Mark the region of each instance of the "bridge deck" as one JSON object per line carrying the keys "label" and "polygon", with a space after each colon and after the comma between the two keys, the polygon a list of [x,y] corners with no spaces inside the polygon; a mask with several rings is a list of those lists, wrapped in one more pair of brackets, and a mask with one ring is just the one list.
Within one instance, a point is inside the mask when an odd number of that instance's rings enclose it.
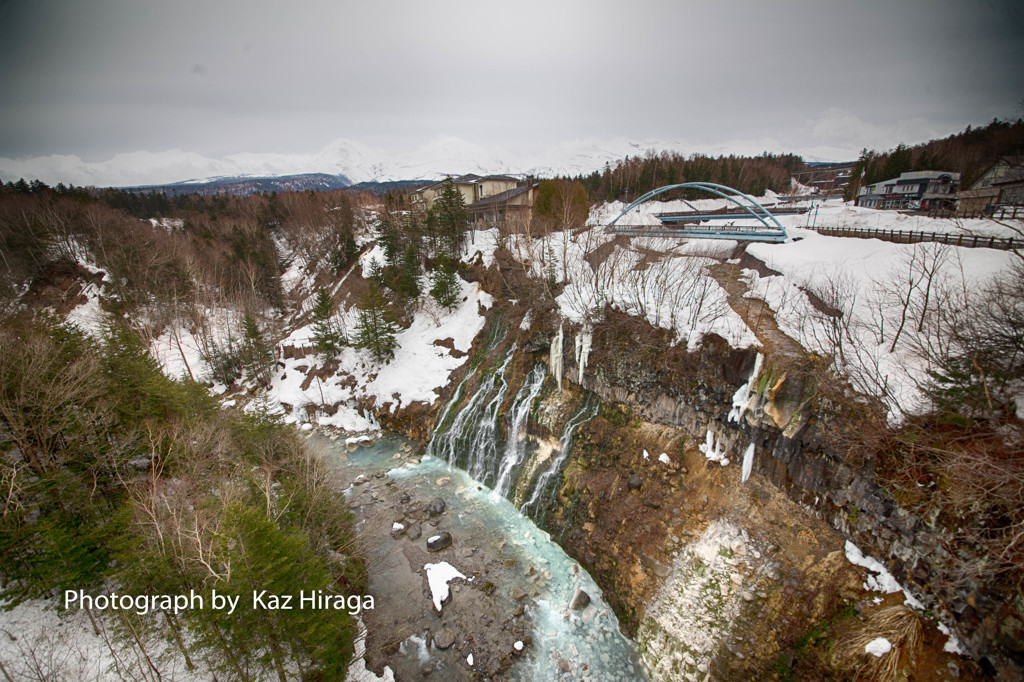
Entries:
{"label": "bridge deck", "polygon": [[728,227],[719,229],[698,228],[694,229],[648,226],[614,226],[609,229],[612,234],[628,236],[682,238],[707,239],[717,239],[743,241],[778,242],[786,242],[787,236],[779,231],[769,231],[759,228]]}
{"label": "bridge deck", "polygon": [[[654,216],[663,222],[678,222],[690,220],[709,220],[720,219],[737,216],[750,216],[750,211],[743,208],[728,208],[711,211],[694,211],[662,212]],[[805,207],[773,207],[765,212],[775,216],[786,215],[801,215],[809,210]],[[755,211],[761,215],[766,214]]]}

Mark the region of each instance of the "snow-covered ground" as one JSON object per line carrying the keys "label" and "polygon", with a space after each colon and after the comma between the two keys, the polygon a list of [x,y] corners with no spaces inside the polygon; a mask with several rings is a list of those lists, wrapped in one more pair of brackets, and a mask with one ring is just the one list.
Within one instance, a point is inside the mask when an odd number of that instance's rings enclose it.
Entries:
{"label": "snow-covered ground", "polygon": [[[103,613],[96,613],[93,622],[83,610],[72,610],[61,614],[51,600],[34,600],[25,602],[10,610],[0,608],[0,661],[4,680],[50,680],[92,682],[132,679],[152,679],[152,673],[143,667],[145,658],[139,650],[114,637],[109,620]],[[209,680],[210,673],[199,668],[190,671],[179,650],[169,645],[165,638],[143,636],[146,655],[159,660],[163,679],[185,682]]]}
{"label": "snow-covered ground", "polygon": [[[608,244],[613,239],[598,226],[575,231],[556,232],[533,241],[519,234],[510,240],[510,250],[535,278],[546,279],[565,286],[556,300],[563,318],[589,327],[600,319],[606,305],[647,320],[652,326],[673,330],[677,342],[685,342],[689,348],[699,347],[704,336],[713,333],[724,338],[736,348],[757,345],[755,334],[729,306],[726,293],[716,281],[707,274],[707,268],[730,253],[736,242],[699,243],[657,238],[633,238],[625,246]],[[604,250],[604,256],[598,263],[592,254]]]}
{"label": "snow-covered ground", "polygon": [[[309,348],[307,357],[282,359],[283,367],[273,373],[267,399],[272,409],[287,407],[285,421],[304,423],[310,421],[351,431],[364,431],[376,428],[356,406],[356,400],[368,400],[380,410],[387,404],[391,412],[415,402],[434,403],[454,370],[466,362],[473,339],[483,327],[485,319],[480,310],[492,306],[493,299],[476,284],[459,280],[462,291],[459,304],[451,311],[437,308],[427,301],[415,315],[411,326],[396,335],[397,348],[394,359],[385,363],[375,361],[367,351],[345,347],[337,357],[338,370],[322,378],[310,376],[324,366],[325,359],[312,350],[312,329],[310,325],[299,327],[282,340],[280,345]],[[358,312],[353,306],[339,316],[345,328],[351,331],[355,328]],[[333,414],[328,413],[334,406],[339,406]]]}
{"label": "snow-covered ground", "polygon": [[[801,240],[779,245],[754,243],[746,251],[782,275],[762,277],[752,270],[745,271],[751,296],[765,300],[774,312],[780,328],[807,349],[834,357],[838,368],[850,376],[858,390],[887,399],[892,419],[924,407],[920,384],[926,379],[928,366],[917,349],[928,344],[932,328],[927,319],[927,307],[963,305],[966,298],[1012,264],[1014,253],[984,248],[973,249],[930,243],[910,245],[867,239],[828,237],[809,230],[795,229],[790,233]],[[835,321],[813,306],[807,292],[816,292],[827,305],[842,312],[846,329],[837,329]],[[912,317],[895,342],[905,301]],[[930,289],[928,271],[934,271]]]}

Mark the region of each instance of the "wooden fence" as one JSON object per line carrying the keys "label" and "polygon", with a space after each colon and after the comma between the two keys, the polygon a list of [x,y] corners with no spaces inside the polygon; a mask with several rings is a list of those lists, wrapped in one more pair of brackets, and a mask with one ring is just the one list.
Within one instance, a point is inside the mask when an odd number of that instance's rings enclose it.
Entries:
{"label": "wooden fence", "polygon": [[814,230],[822,234],[833,236],[869,239],[873,238],[896,243],[907,243],[936,242],[971,248],[990,248],[1003,250],[1024,249],[1024,239],[969,235],[961,233],[925,232],[910,230],[903,230],[864,228],[827,227],[815,227]]}

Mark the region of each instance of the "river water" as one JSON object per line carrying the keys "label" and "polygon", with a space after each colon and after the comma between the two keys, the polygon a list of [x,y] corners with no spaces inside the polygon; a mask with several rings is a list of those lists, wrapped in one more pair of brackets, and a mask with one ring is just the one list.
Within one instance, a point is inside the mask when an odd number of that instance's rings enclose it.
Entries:
{"label": "river water", "polygon": [[[470,477],[466,472],[435,456],[413,457],[411,443],[392,436],[352,450],[342,442],[313,437],[339,465],[343,480],[352,483],[345,493],[363,538],[372,538],[363,549],[369,560],[369,590],[378,603],[373,613],[366,613],[370,667],[379,670],[385,662],[399,679],[459,680],[500,672],[507,680],[646,680],[633,643],[620,633],[618,621],[591,577],[536,525],[505,498]],[[453,580],[450,600],[436,612],[423,565],[444,561],[472,580]],[[427,550],[426,538],[448,531],[453,536],[452,546],[437,552]],[[584,590],[592,600],[586,608],[573,610],[568,607],[578,589]],[[434,517],[422,511],[433,498],[442,498],[447,509]],[[454,639],[453,645],[440,649],[436,639]],[[396,522],[410,530],[393,533]]]}

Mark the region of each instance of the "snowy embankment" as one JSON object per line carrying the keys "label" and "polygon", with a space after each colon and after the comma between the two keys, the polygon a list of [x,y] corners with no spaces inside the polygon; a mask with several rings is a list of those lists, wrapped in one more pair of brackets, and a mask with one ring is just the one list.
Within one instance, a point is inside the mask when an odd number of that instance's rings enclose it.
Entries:
{"label": "snowy embankment", "polygon": [[179,649],[160,637],[142,637],[143,651],[113,634],[111,621],[104,613],[96,613],[93,621],[84,610],[58,611],[54,600],[29,600],[9,610],[0,607],[0,670],[5,680],[73,680],[102,682],[107,680],[154,679],[145,661],[147,656],[160,662],[161,679],[188,682],[210,679],[210,672],[203,669],[202,662],[191,671]]}
{"label": "snowy embankment", "polygon": [[[465,362],[476,334],[484,327],[485,318],[480,311],[493,305],[493,299],[476,284],[460,281],[462,292],[459,304],[452,311],[438,310],[429,303],[416,313],[411,326],[396,335],[397,348],[394,359],[386,363],[376,362],[366,351],[345,347],[336,359],[337,371],[324,372],[326,361],[313,351],[305,357],[282,359],[283,367],[274,372],[268,394],[271,405],[287,407],[286,421],[310,422],[356,432],[374,428],[355,406],[356,401],[371,401],[379,410],[387,406],[392,413],[415,402],[434,404],[451,373]],[[309,324],[292,331],[280,345],[307,348],[312,346],[312,330]],[[350,330],[355,328],[359,311],[351,307],[341,317],[343,326]],[[336,405],[337,411],[329,413]]]}
{"label": "snowy embankment", "polygon": [[708,274],[708,267],[726,258],[735,246],[735,242],[698,243],[656,238],[633,238],[624,244],[612,243],[613,237],[598,227],[589,227],[574,231],[557,232],[535,239],[513,234],[508,247],[532,276],[564,286],[556,300],[562,318],[585,327],[596,325],[607,306],[648,321],[652,326],[673,331],[675,342],[685,342],[689,348],[698,348],[706,334],[718,334],[736,348],[755,346],[758,342],[752,331],[728,305],[726,291]]}
{"label": "snowy embankment", "polygon": [[[411,325],[397,334],[395,358],[383,363],[373,359],[367,351],[346,346],[331,364],[313,350],[312,325],[307,324],[294,329],[278,345],[302,349],[301,357],[283,357],[273,375],[263,405],[283,413],[286,421],[332,427],[358,432],[380,428],[372,417],[356,405],[371,405],[377,410],[387,409],[392,413],[415,402],[434,404],[453,371],[466,362],[473,340],[486,323],[483,311],[493,306],[493,299],[476,284],[458,279],[461,290],[458,304],[451,310],[439,308],[424,294]],[[494,231],[476,232],[469,254],[475,258],[478,251],[486,263],[493,258]],[[351,335],[358,322],[358,308],[346,301],[338,315],[339,327]],[[383,250],[378,244],[362,256],[358,267],[365,278],[370,275],[373,262],[383,262]],[[290,273],[289,281],[293,287],[312,293],[313,287],[304,285],[302,276]],[[302,307],[309,308],[308,299]]]}
{"label": "snowy embankment", "polygon": [[[782,275],[760,276],[751,269],[744,272],[751,296],[767,301],[781,330],[810,351],[833,357],[837,370],[849,376],[858,390],[884,399],[889,405],[891,419],[898,420],[903,413],[918,411],[926,406],[921,388],[930,367],[921,349],[941,347],[944,330],[935,317],[941,309],[955,309],[967,305],[968,298],[1013,263],[1014,253],[989,249],[971,249],[935,244],[897,244],[878,240],[831,237],[800,229],[790,231],[801,240],[779,245],[751,243],[746,251]],[[816,297],[818,304],[813,303],[809,293]]]}
{"label": "snowy embankment", "polygon": [[[250,410],[260,408],[283,416],[284,421],[308,428],[313,425],[328,426],[354,432],[378,431],[379,425],[366,407],[394,412],[416,402],[434,404],[453,371],[465,364],[474,339],[485,324],[484,311],[493,305],[493,298],[476,284],[459,279],[460,297],[452,310],[437,307],[427,294],[423,294],[409,327],[397,333],[395,357],[386,363],[375,360],[367,351],[346,347],[331,361],[314,350],[313,326],[309,323],[292,328],[276,345],[277,363],[272,372],[267,389],[245,407]],[[238,339],[240,312],[228,309],[205,310],[205,328],[201,334],[182,319],[166,327],[151,344],[151,351],[170,377],[188,376],[201,381],[211,380],[206,350],[212,345],[224,345],[232,335]],[[295,318],[307,320],[317,291],[316,276],[299,256],[285,253],[289,266],[281,277],[282,288],[298,303]],[[462,261],[469,263],[479,260],[486,266],[491,265],[496,244],[496,230],[473,231]],[[336,295],[350,277],[370,277],[373,262],[382,263],[385,255],[380,245],[374,245],[327,290]],[[350,338],[358,324],[359,310],[346,294],[340,303],[335,323]],[[214,393],[223,393],[227,387],[215,384]],[[364,235],[359,242],[369,243]]]}

